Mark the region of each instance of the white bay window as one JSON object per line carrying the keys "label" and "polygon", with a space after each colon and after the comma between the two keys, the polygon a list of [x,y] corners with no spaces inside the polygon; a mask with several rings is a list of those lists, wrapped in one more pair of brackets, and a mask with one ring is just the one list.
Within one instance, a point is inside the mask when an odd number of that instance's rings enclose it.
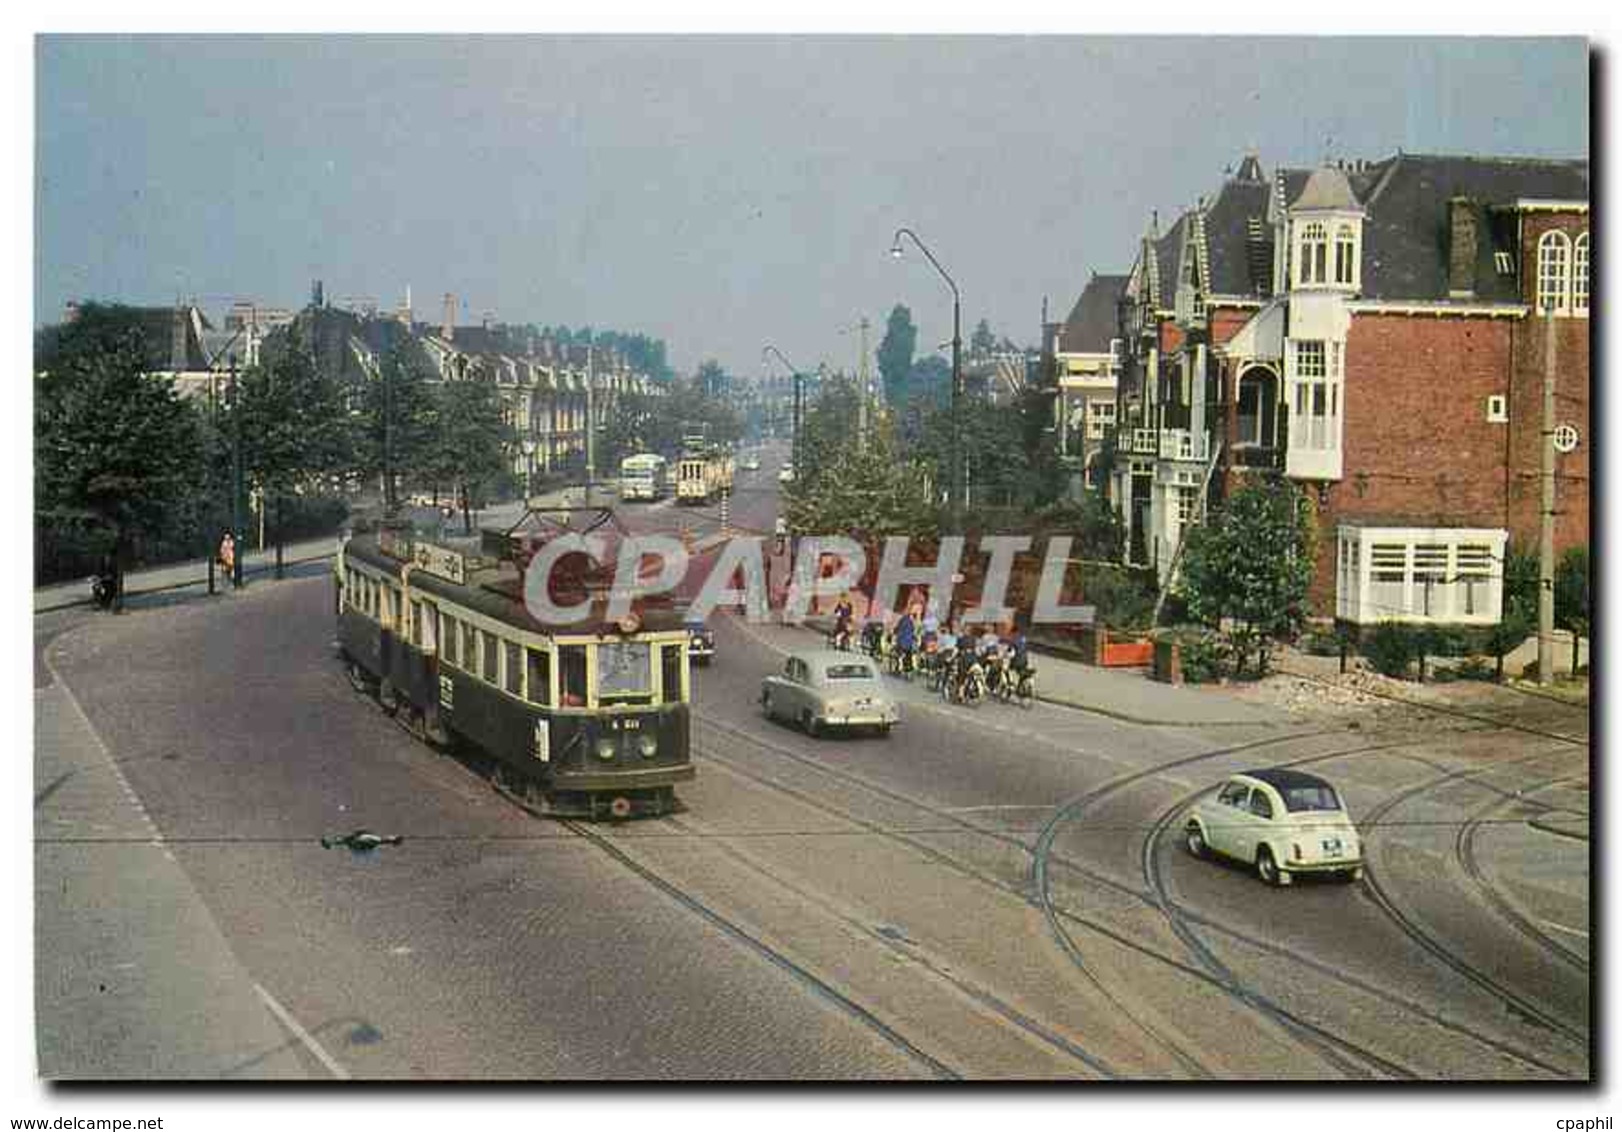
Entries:
{"label": "white bay window", "polygon": [[1502,562],[1508,533],[1501,529],[1469,528],[1386,528],[1342,524],[1338,529],[1336,617],[1358,625],[1371,625],[1390,620],[1418,623],[1486,625],[1498,621],[1502,598]]}

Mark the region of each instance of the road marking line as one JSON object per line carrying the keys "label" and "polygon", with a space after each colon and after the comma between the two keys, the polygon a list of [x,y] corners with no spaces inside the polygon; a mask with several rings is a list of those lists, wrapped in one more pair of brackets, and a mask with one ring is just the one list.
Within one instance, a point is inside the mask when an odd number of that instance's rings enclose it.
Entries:
{"label": "road marking line", "polygon": [[1589,938],[1589,932],[1569,927],[1549,920],[1539,920],[1544,925],[1567,933],[1585,938]]}
{"label": "road marking line", "polygon": [[326,1051],[315,1038],[311,1035],[258,983],[253,983],[254,989],[268,1007],[277,1017],[328,1070],[338,1080],[351,1080],[351,1074]]}

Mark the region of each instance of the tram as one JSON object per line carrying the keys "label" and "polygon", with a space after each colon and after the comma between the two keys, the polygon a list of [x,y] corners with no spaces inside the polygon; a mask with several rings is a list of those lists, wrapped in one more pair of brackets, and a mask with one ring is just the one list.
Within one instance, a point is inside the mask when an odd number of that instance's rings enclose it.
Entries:
{"label": "tram", "polygon": [[685,504],[704,504],[717,497],[732,490],[734,479],[734,463],[731,454],[718,450],[689,450],[679,459],[677,475],[677,502]]}
{"label": "tram", "polygon": [[596,533],[609,543],[625,534],[607,507],[533,509],[510,530],[484,530],[476,547],[436,544],[397,528],[353,536],[342,545],[335,562],[339,646],[353,686],[375,698],[415,736],[435,746],[467,745],[486,758],[495,783],[540,812],[559,816],[614,819],[671,813],[679,807],[673,787],[696,777],[690,757],[690,636],[677,609],[641,599],[629,616],[614,623],[607,619],[607,578],[582,555],[563,555],[553,566],[550,589],[556,605],[588,604],[585,617],[565,626],[536,622],[523,599],[528,562],[547,540],[563,533]]}

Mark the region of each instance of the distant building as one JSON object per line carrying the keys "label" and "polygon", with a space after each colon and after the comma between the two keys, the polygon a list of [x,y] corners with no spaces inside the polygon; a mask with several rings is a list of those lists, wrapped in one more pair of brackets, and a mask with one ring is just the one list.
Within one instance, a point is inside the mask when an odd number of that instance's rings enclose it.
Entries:
{"label": "distant building", "polygon": [[1052,355],[1058,389],[1056,420],[1060,460],[1069,478],[1068,495],[1077,499],[1085,488],[1104,490],[1108,485],[1097,474],[1097,460],[1116,430],[1117,388],[1121,351],[1119,308],[1128,276],[1093,274],[1066,320],[1054,327],[1048,352]]}

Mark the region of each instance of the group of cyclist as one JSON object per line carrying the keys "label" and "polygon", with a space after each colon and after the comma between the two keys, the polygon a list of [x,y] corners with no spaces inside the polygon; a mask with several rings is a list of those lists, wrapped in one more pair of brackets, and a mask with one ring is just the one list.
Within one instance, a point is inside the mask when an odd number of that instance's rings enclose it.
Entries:
{"label": "group of cyclist", "polygon": [[[932,689],[950,701],[972,703],[988,695],[1029,704],[1035,697],[1035,667],[1024,630],[1016,625],[1005,639],[991,625],[968,627],[961,632],[951,617],[943,623],[932,608],[922,609],[915,603],[893,621],[870,617],[860,626],[859,649],[886,666],[891,673],[909,679],[920,672],[928,678]],[[828,639],[831,647],[848,651],[857,643],[855,614],[849,596],[841,596],[833,611],[833,626]]]}

